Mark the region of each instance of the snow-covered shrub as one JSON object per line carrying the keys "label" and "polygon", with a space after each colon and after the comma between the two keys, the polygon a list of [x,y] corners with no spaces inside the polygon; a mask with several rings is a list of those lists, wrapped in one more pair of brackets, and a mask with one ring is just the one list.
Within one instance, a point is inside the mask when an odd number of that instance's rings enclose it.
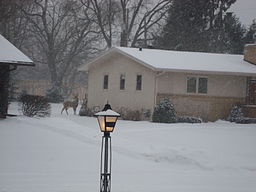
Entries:
{"label": "snow-covered shrub", "polygon": [[231,122],[235,122],[240,119],[244,117],[244,115],[243,115],[241,107],[239,105],[235,105],[231,110],[230,114],[227,119],[227,120]]}
{"label": "snow-covered shrub", "polygon": [[121,107],[121,108],[116,111],[122,116],[120,117],[124,120],[127,120],[138,121],[142,120],[142,112],[141,112],[138,110],[133,110],[123,107]]}
{"label": "snow-covered shrub", "polygon": [[117,112],[122,116],[120,117],[124,120],[141,121],[144,120],[150,120],[151,114],[151,113],[150,109],[143,109],[143,108],[139,110],[133,110],[128,108],[122,107],[118,109],[117,108]]}
{"label": "snow-covered shrub", "polygon": [[255,124],[256,122],[256,118],[253,118],[243,117],[238,119],[234,122],[241,124]]}
{"label": "snow-covered shrub", "polygon": [[244,115],[242,111],[241,106],[237,105],[235,105],[232,109],[230,114],[227,120],[231,122],[233,122],[241,124],[249,124],[256,123],[256,118],[254,118],[244,117]]}
{"label": "snow-covered shrub", "polygon": [[89,116],[90,117],[94,115],[94,111],[88,108],[87,105],[87,100],[85,100],[87,99],[83,100],[83,102],[79,111],[79,115],[82,116]]}
{"label": "snow-covered shrub", "polygon": [[46,97],[48,101],[48,102],[55,103],[60,103],[64,101],[64,99],[60,92],[58,88],[52,87],[52,88],[47,90],[46,93]]}
{"label": "snow-covered shrub", "polygon": [[150,119],[151,115],[151,110],[149,109],[144,109],[146,110],[142,110],[143,114],[145,118],[146,119]]}
{"label": "snow-covered shrub", "polygon": [[79,115],[82,116],[86,116],[91,117],[96,113],[94,111],[89,108],[86,107],[86,108],[82,106],[81,107],[79,111]]}
{"label": "snow-covered shrub", "polygon": [[123,119],[126,120],[138,121],[142,120],[141,117],[142,117],[142,113],[138,110],[128,110],[124,116]]}
{"label": "snow-covered shrub", "polygon": [[203,122],[201,118],[186,116],[181,116],[177,118],[177,121],[180,123],[202,123]]}
{"label": "snow-covered shrub", "polygon": [[32,117],[36,116],[41,117],[50,116],[51,111],[51,107],[46,98],[42,96],[30,95],[24,94],[19,97],[19,100],[22,113],[26,116]]}
{"label": "snow-covered shrub", "polygon": [[162,100],[161,98],[159,105],[158,103],[154,109],[152,120],[153,122],[168,123],[176,123],[177,121],[177,117],[176,112],[174,108],[174,106],[169,98],[163,98]]}

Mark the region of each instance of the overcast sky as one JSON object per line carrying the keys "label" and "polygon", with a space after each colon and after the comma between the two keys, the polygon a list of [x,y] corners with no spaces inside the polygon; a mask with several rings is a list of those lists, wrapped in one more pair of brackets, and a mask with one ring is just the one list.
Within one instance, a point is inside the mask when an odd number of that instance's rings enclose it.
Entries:
{"label": "overcast sky", "polygon": [[237,0],[235,4],[230,8],[230,11],[234,12],[236,15],[240,20],[242,24],[246,25],[247,28],[250,24],[251,24],[253,19],[256,19],[256,0]]}

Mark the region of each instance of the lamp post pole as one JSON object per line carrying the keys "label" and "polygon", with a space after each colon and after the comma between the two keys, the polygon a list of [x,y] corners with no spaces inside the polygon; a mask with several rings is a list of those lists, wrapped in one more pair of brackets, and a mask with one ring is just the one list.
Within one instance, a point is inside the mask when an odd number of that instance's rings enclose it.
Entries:
{"label": "lamp post pole", "polygon": [[103,134],[102,139],[101,158],[101,170],[100,187],[100,192],[110,192],[111,186],[111,159],[112,153],[111,144],[111,140],[110,133],[108,132],[104,132],[104,136]]}
{"label": "lamp post pole", "polygon": [[112,156],[111,139],[110,132],[113,132],[116,122],[120,114],[116,113],[117,112],[112,111],[110,104],[106,104],[103,110],[103,111],[97,113],[93,116],[96,116],[98,120],[101,131],[102,132],[104,133],[102,137],[101,155],[100,178],[100,192],[110,192],[111,188],[111,166]]}

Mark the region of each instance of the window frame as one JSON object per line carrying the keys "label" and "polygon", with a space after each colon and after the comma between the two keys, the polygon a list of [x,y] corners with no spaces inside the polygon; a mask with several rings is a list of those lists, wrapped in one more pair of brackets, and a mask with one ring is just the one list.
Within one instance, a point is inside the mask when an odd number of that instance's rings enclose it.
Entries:
{"label": "window frame", "polygon": [[[198,76],[188,75],[190,76],[186,76],[186,94],[194,94],[203,95],[207,95],[208,93],[208,88],[209,78],[206,76]],[[194,78],[196,79],[196,83],[195,92],[188,92],[188,79],[190,78]],[[199,83],[200,79],[206,79],[206,91],[205,93],[201,92],[199,92]]]}
{"label": "window frame", "polygon": [[[104,73],[103,76],[103,90],[108,90],[109,88],[109,74],[108,73]],[[107,81],[105,85],[105,79],[106,81],[105,77],[107,77]],[[106,88],[105,86],[106,84]]]}
{"label": "window frame", "polygon": [[[142,74],[136,74],[136,86],[135,90],[138,91],[142,91],[142,82],[143,78],[142,80]],[[141,86],[138,86],[138,79],[139,75],[141,77],[140,80],[140,84],[139,85]],[[140,89],[137,88],[140,87]]]}
{"label": "window frame", "polygon": [[[125,73],[121,73],[119,77],[120,77],[119,80],[119,89],[120,91],[124,91],[125,90],[126,78],[126,74]],[[123,87],[120,86],[123,85]],[[123,76],[123,80],[122,78]]]}

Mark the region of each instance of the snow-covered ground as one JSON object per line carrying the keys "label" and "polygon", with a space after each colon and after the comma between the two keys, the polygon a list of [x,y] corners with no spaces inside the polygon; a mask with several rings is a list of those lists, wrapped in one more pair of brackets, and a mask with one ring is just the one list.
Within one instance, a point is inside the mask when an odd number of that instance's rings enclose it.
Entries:
{"label": "snow-covered ground", "polygon": [[[168,191],[177,192],[256,192],[256,125],[240,125],[223,121],[213,123],[193,124],[161,124],[146,122],[136,122],[119,120],[112,135],[113,156],[112,179],[112,192],[164,192]],[[8,118],[0,121],[0,192],[86,192],[99,191],[99,175],[101,136],[96,118],[83,117],[72,115],[60,115],[61,105],[53,105],[52,117],[38,119],[21,116]],[[17,113],[15,104],[11,104],[10,112]]]}

